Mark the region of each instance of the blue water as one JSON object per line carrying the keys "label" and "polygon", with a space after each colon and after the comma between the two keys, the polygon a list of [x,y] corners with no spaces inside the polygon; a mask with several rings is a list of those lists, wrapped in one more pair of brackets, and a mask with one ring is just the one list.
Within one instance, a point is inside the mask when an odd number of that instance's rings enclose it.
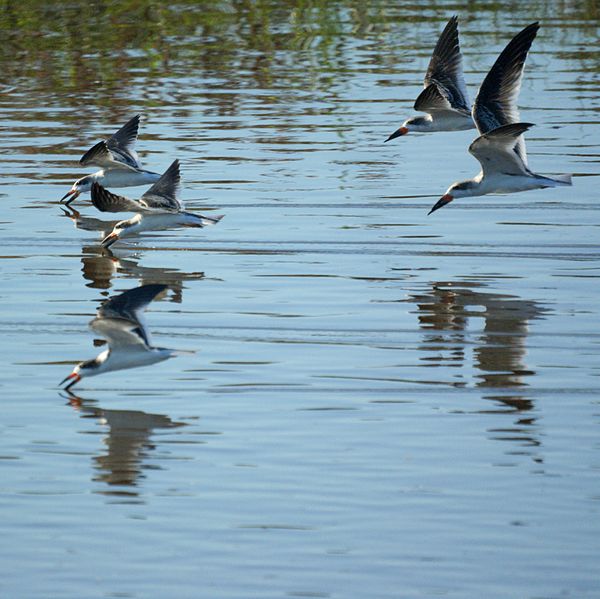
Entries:
{"label": "blue water", "polygon": [[[133,4],[99,10],[99,31],[86,22],[75,45],[53,32],[74,19],[69,7],[47,19],[42,37],[22,18],[1,57],[5,72],[0,93],[1,215],[0,298],[0,463],[0,596],[54,599],[90,597],[164,598],[328,597],[335,598],[600,598],[597,569],[599,548],[599,362],[598,123],[597,20],[591,4],[550,10],[545,3],[511,6],[510,18],[496,4],[439,3],[424,10],[406,3],[317,3],[308,8],[289,2],[243,6],[225,3],[201,10],[185,3],[140,15]],[[537,124],[526,138],[530,165],[536,173],[575,173],[574,187],[460,200],[428,217],[427,212],[451,182],[475,175],[479,166],[466,150],[475,132],[410,136],[382,144],[412,111],[432,48],[449,15],[459,13],[470,97],[506,42],[527,23],[540,18],[542,27],[529,57],[519,103],[523,119]],[[76,163],[83,152],[138,112],[145,115],[137,148],[147,169],[161,171],[179,157],[188,209],[226,216],[216,227],[152,233],[102,252],[98,220],[111,221],[81,197],[78,220],[63,213],[57,201],[85,171]],[[81,381],[71,397],[57,387],[75,364],[101,352],[87,326],[102,300],[143,283],[167,283],[171,292],[148,308],[147,321],[157,345],[196,351],[144,369],[122,371]],[[145,189],[118,190],[135,199]],[[35,14],[36,2],[17,9]],[[142,28],[149,42],[131,35]]]}

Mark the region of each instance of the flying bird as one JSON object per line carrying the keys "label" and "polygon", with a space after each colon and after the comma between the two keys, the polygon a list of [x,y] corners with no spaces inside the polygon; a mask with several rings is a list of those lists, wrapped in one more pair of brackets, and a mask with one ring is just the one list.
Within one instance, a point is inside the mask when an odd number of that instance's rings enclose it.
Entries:
{"label": "flying bird", "polygon": [[133,200],[113,194],[97,183],[92,184],[91,198],[93,205],[102,212],[136,212],[132,218],[118,222],[114,227],[111,233],[104,238],[101,243],[103,247],[108,247],[120,239],[134,235],[147,230],[163,230],[180,227],[202,227],[216,224],[223,216],[208,217],[185,211],[184,206],[179,197],[181,179],[179,161],[175,160],[155,184],[138,200]]}
{"label": "flying bird", "polygon": [[136,115],[107,140],[99,142],[86,152],[78,162],[83,166],[98,166],[101,170],[78,179],[60,201],[68,205],[72,202],[82,193],[90,190],[94,182],[100,183],[108,187],[125,187],[143,185],[154,183],[160,178],[160,174],[142,169],[138,156],[134,149],[138,134],[140,119],[140,115]]}
{"label": "flying bird", "polygon": [[152,346],[150,335],[143,321],[143,313],[149,303],[168,288],[165,284],[148,284],[124,292],[106,301],[99,309],[96,317],[89,324],[90,328],[108,341],[108,348],[93,359],[81,362],[75,366],[74,370],[59,385],[69,382],[65,389],[67,390],[83,378],[97,375],[113,371],[150,365],[187,352]]}
{"label": "flying bird", "polygon": [[536,22],[527,26],[513,38],[501,53],[481,85],[472,109],[472,116],[480,135],[470,144],[469,151],[480,163],[482,170],[474,178],[452,184],[431,210],[430,214],[457,198],[486,195],[492,193],[510,193],[534,189],[571,185],[571,175],[559,175],[548,177],[534,173],[528,168],[525,144],[523,133],[534,125],[527,123],[519,122],[520,117],[516,103],[521,84],[526,57],[540,25]]}
{"label": "flying bird", "polygon": [[471,114],[467,90],[464,78],[458,31],[458,16],[453,16],[446,25],[436,45],[424,79],[424,89],[415,101],[414,109],[428,115],[409,118],[394,132],[388,138],[386,142],[413,131],[418,132],[428,132],[466,130],[475,127]]}

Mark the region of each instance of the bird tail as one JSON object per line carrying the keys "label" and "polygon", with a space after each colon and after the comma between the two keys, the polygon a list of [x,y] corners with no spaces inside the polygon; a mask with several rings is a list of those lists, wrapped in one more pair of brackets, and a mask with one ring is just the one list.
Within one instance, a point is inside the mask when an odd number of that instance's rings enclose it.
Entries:
{"label": "bird tail", "polygon": [[572,175],[570,174],[563,174],[559,175],[554,175],[550,178],[554,181],[559,185],[564,185],[571,186],[572,184]]}
{"label": "bird tail", "polygon": [[197,351],[191,350],[171,350],[171,357],[181,356],[186,355],[195,355]]}
{"label": "bird tail", "polygon": [[185,219],[185,225],[193,227],[202,227],[217,224],[223,217],[223,215],[218,215],[214,217],[209,217],[202,215],[189,212],[183,212]]}
{"label": "bird tail", "polygon": [[541,188],[546,188],[564,186],[572,186],[572,175],[568,174],[562,174],[560,175],[545,176],[543,175],[536,175],[537,180],[540,184]]}

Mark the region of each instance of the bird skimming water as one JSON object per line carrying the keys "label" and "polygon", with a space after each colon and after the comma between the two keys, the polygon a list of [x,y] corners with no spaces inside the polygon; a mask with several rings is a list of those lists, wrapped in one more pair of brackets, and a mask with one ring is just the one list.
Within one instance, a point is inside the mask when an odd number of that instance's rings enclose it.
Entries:
{"label": "bird skimming water", "polygon": [[168,288],[165,284],[150,284],[126,291],[108,300],[98,310],[97,317],[90,322],[90,328],[108,341],[108,348],[99,354],[96,358],[82,362],[76,365],[72,373],[59,384],[70,383],[64,388],[67,390],[85,377],[93,376],[113,371],[150,365],[184,353],[194,353],[152,346],[149,333],[143,321],[143,311],[153,299]]}
{"label": "bird skimming water", "polygon": [[140,115],[136,115],[107,140],[99,142],[86,152],[78,162],[83,166],[91,165],[100,167],[101,170],[77,180],[60,201],[68,205],[76,199],[80,194],[90,190],[94,182],[100,183],[108,187],[124,187],[144,185],[154,183],[160,178],[160,174],[144,170],[134,149],[138,134],[140,119]]}
{"label": "bird skimming water", "polygon": [[208,217],[185,211],[184,206],[179,198],[180,182],[180,168],[179,161],[175,160],[155,184],[137,201],[113,194],[97,183],[92,184],[91,200],[94,206],[103,212],[136,212],[132,218],[118,222],[110,234],[105,237],[101,242],[104,247],[108,247],[120,239],[134,235],[147,230],[163,230],[180,227],[202,227],[218,223],[222,216]]}

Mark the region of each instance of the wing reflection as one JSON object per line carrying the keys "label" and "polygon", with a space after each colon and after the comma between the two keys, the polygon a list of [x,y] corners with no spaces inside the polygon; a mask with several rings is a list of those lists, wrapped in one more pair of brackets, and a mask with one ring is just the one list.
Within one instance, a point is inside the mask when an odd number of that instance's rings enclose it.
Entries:
{"label": "wing reflection", "polygon": [[[105,483],[111,487],[116,486],[135,487],[144,476],[143,472],[150,469],[148,462],[156,446],[152,440],[153,433],[161,429],[171,429],[186,426],[186,423],[173,421],[168,416],[132,410],[110,410],[101,408],[95,405],[95,401],[82,398],[73,394],[62,394],[78,412],[82,418],[90,418],[96,420],[107,429],[103,441],[105,452],[93,458],[95,473],[92,480]],[[136,491],[127,488],[126,495],[139,495]],[[124,493],[115,490],[107,493],[121,495]],[[153,470],[157,469],[156,465],[152,465]]]}
{"label": "wing reflection", "polygon": [[97,246],[82,246],[82,271],[84,279],[88,281],[87,287],[103,289],[108,289],[112,287],[112,280],[117,275],[123,275],[128,278],[137,279],[142,285],[147,284],[160,283],[168,285],[171,290],[170,301],[181,304],[183,296],[184,282],[204,279],[204,271],[186,273],[173,268],[147,267],[140,264],[140,254],[126,249],[117,249],[113,251]]}

